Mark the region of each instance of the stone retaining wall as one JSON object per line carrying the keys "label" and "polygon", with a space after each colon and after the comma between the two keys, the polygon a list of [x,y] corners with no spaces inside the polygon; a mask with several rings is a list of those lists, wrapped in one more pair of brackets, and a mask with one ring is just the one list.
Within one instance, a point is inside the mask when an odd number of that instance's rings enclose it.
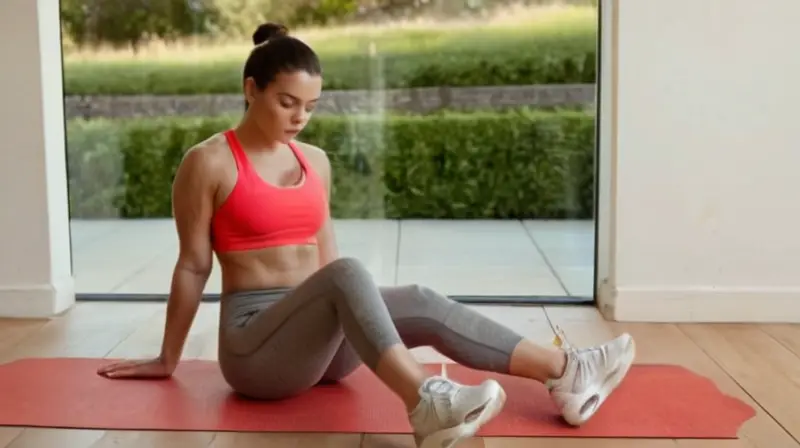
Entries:
{"label": "stone retaining wall", "polygon": [[[595,100],[595,85],[540,85],[454,88],[440,87],[386,90],[382,91],[325,91],[316,113],[339,114],[390,111],[418,113],[425,113],[444,108],[457,110],[492,109],[526,106],[579,106],[591,107]],[[240,94],[155,96],[148,95],[126,96],[68,96],[65,100],[65,114],[67,119],[80,118],[117,118],[171,116],[212,116],[229,113],[237,113],[243,111],[243,100]]]}

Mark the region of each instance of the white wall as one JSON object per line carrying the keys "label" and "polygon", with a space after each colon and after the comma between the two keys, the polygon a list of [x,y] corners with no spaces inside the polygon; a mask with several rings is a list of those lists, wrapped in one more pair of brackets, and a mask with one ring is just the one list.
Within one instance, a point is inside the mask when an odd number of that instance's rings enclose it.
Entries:
{"label": "white wall", "polygon": [[54,315],[66,309],[74,303],[73,284],[70,262],[70,242],[65,162],[59,4],[58,0],[1,0],[0,5],[0,73],[2,77],[0,84],[0,212],[0,316],[25,317]]}
{"label": "white wall", "polygon": [[610,318],[621,320],[692,321],[800,321],[800,175],[800,132],[798,106],[800,102],[800,2],[783,0],[647,0],[607,0],[605,23],[615,26],[602,64],[609,66],[600,88],[609,90],[614,103],[603,106],[608,123],[602,143],[607,165],[602,181],[606,198],[602,208],[613,221],[605,224],[603,237],[610,241],[603,260],[602,310]]}

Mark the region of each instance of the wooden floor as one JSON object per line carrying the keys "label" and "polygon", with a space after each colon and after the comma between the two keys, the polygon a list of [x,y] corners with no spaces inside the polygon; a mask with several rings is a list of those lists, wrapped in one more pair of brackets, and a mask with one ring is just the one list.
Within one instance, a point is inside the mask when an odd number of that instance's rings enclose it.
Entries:
{"label": "wooden floor", "polygon": [[[461,447],[514,448],[546,446],[556,448],[659,448],[663,447],[710,448],[758,447],[767,448],[799,447],[800,431],[800,325],[699,325],[610,324],[601,320],[593,309],[553,308],[510,311],[517,317],[522,312],[545,317],[519,320],[526,329],[525,334],[545,343],[552,337],[551,325],[561,326],[574,344],[583,345],[597,342],[623,331],[630,332],[637,340],[639,363],[668,363],[682,365],[714,380],[724,392],[739,397],[756,408],[757,416],[742,427],[739,441],[606,439],[520,439],[498,438],[475,439],[462,443]],[[0,320],[0,362],[33,356],[128,357],[152,356],[159,347],[164,315],[164,305],[147,303],[82,303],[65,315],[50,321]],[[271,447],[275,448],[414,447],[409,436],[263,434],[144,432],[44,429],[0,428],[0,448],[145,447]],[[203,304],[185,350],[187,357],[214,359],[216,355],[216,324],[218,305]]]}

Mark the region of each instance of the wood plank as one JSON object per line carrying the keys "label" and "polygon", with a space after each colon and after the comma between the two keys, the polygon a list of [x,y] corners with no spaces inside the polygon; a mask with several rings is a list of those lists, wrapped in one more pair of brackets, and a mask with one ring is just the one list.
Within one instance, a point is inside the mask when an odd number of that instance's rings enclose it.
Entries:
{"label": "wood plank", "polygon": [[[132,304],[88,302],[80,303],[64,314],[43,322],[28,324],[27,330],[20,330],[25,324],[15,326],[5,322],[5,328],[17,327],[7,331],[27,332],[27,336],[18,338],[16,344],[6,347],[0,354],[0,362],[7,362],[17,359],[29,357],[103,357],[138,327],[146,324],[156,311],[152,304]],[[105,431],[68,429],[27,428],[7,446],[13,448],[28,447],[81,448],[90,446],[103,437]]]}
{"label": "wood plank", "polygon": [[0,320],[0,353],[9,350],[26,338],[43,327],[50,320],[44,319],[12,319],[4,318]]}
{"label": "wood plank", "polygon": [[101,438],[91,445],[91,448],[179,448],[185,446],[196,448],[206,447],[211,443],[215,436],[215,432],[191,432],[169,431],[107,431]]}
{"label": "wood plank", "polygon": [[[756,416],[744,424],[740,430],[739,436],[752,446],[765,448],[782,447],[797,447],[796,441],[757,403],[735,382],[728,375],[709,355],[720,348],[710,344],[701,348],[676,325],[665,324],[661,325],[645,324],[610,324],[617,331],[629,331],[637,341],[638,355],[637,363],[663,363],[681,365],[712,380],[722,392],[740,399],[755,408]],[[681,445],[686,445],[687,441],[681,441]]]}
{"label": "wood plank", "polygon": [[[413,436],[409,434],[365,434],[361,448],[416,448]],[[464,440],[457,444],[455,448],[485,448],[484,440],[477,437]]]}
{"label": "wood plank", "polygon": [[[149,358],[158,355],[162,343],[166,314],[166,305],[161,305],[158,310],[148,319],[146,325],[141,325],[108,353],[107,358]],[[187,338],[182,357],[184,359],[202,359],[217,360],[219,304],[205,303],[200,306]]]}
{"label": "wood plank", "polygon": [[0,430],[0,447],[4,448],[11,444],[13,440],[20,436],[23,431],[23,428],[11,427],[2,427]]}
{"label": "wood plank", "polygon": [[104,431],[88,430],[72,430],[41,428],[30,428],[25,430],[22,434],[10,443],[6,448],[89,448],[102,437]]}
{"label": "wood plank", "polygon": [[758,326],[777,341],[783,345],[796,356],[800,357],[800,325],[792,324],[768,324]]}
{"label": "wood plank", "polygon": [[749,437],[755,445],[764,447],[795,446],[800,435],[800,414],[797,403],[800,402],[800,387],[797,380],[800,376],[800,359],[791,351],[756,325],[701,324],[684,324],[679,326],[680,330],[692,340],[730,376],[729,383],[736,382],[742,388],[776,421],[795,439],[791,442],[785,438],[771,439],[764,434],[756,440]]}
{"label": "wood plank", "polygon": [[485,440],[486,448],[523,448],[536,447],[559,448],[675,448],[676,446],[674,441],[670,439],[616,439],[584,438],[488,438]]}
{"label": "wood plank", "polygon": [[[615,336],[613,331],[594,308],[582,307],[556,307],[545,307],[545,312],[553,328],[558,327],[564,330],[568,338],[569,342],[577,346],[589,346],[607,341]],[[555,448],[675,448],[675,442],[670,439],[585,438],[484,438],[486,448],[523,448],[538,446],[545,446]],[[535,341],[541,343],[552,343],[554,332],[546,341]]]}
{"label": "wood plank", "polygon": [[678,448],[753,448],[754,446],[748,439],[722,440],[693,440],[688,439],[684,440],[676,440]]}
{"label": "wood plank", "polygon": [[416,448],[413,437],[408,434],[365,434],[360,448]]}
{"label": "wood plank", "polygon": [[362,436],[358,434],[288,433],[217,433],[209,448],[261,448],[265,447],[276,448],[305,448],[309,447],[320,448],[356,448],[360,445]]}
{"label": "wood plank", "polygon": [[591,346],[605,342],[617,336],[614,331],[602,317],[598,311],[592,307],[577,307],[555,306],[545,308],[545,312],[548,317],[550,323],[553,328],[559,327],[564,331],[569,342],[577,346],[584,347]]}
{"label": "wood plank", "polygon": [[[604,341],[623,331],[628,331],[636,338],[639,351],[638,362],[653,362],[683,365],[715,381],[723,392],[731,394],[756,407],[757,416],[742,427],[740,440],[663,440],[559,438],[475,438],[461,443],[458,448],[511,448],[537,446],[561,448],[633,447],[640,448],[755,448],[796,448],[800,446],[767,412],[771,412],[792,431],[800,430],[800,414],[792,416],[791,403],[798,399],[799,386],[793,382],[800,374],[800,326],[772,325],[743,325],[739,326],[624,324],[604,322],[592,308],[555,307],[546,309],[548,321],[563,328],[571,342],[584,346]],[[81,303],[68,313],[51,320],[25,321],[0,319],[0,362],[31,356],[82,356],[138,357],[153,355],[160,347],[165,313],[164,304],[128,303]],[[75,430],[40,428],[0,428],[0,447],[13,448],[29,447],[88,448],[151,446],[169,448],[179,444],[214,448],[259,446],[294,447],[319,447],[414,448],[412,436],[402,435],[240,433]],[[203,304],[187,343],[186,358],[216,359],[216,336],[219,304]],[[548,343],[547,328],[526,321],[524,330],[539,343]],[[762,409],[729,375],[737,379],[767,410]],[[506,315],[498,315],[504,323]]]}
{"label": "wood plank", "polygon": [[[756,417],[745,423],[740,431],[740,441],[695,440],[677,440],[677,446],[701,448],[707,446],[750,446],[766,448],[781,447],[797,447],[796,442],[741,388],[697,345],[676,325],[668,324],[635,324],[607,322],[600,315],[582,310],[563,308],[557,313],[551,313],[549,307],[545,309],[553,324],[561,326],[567,334],[568,338],[578,345],[584,346],[599,343],[623,332],[629,332],[637,342],[637,363],[663,363],[683,366],[714,381],[722,392],[739,398],[756,409]],[[647,446],[648,441],[642,441],[642,447]],[[593,446],[588,442],[587,447]]]}
{"label": "wood plank", "polygon": [[0,353],[0,362],[8,362],[16,359],[30,357],[103,357],[137,328],[147,322],[157,311],[154,304],[84,302],[80,303],[63,315],[52,319],[27,337]]}

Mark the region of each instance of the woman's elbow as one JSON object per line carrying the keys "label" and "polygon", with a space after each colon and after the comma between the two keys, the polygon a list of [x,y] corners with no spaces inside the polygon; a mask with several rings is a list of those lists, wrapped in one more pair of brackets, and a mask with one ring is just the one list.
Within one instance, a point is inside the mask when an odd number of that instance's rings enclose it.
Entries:
{"label": "woman's elbow", "polygon": [[199,256],[195,254],[181,254],[178,259],[175,269],[176,273],[181,272],[191,274],[194,276],[206,279],[211,275],[213,264],[211,254]]}

